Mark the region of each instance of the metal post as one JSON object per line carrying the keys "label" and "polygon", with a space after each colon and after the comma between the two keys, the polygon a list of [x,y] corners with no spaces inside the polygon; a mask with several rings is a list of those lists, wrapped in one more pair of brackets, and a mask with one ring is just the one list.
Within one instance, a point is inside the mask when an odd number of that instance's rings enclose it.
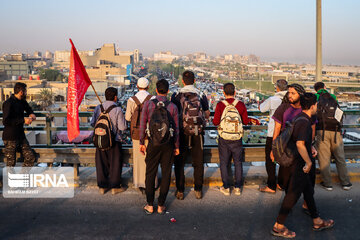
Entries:
{"label": "metal post", "polygon": [[316,0],[316,82],[318,82],[322,81],[322,27],[321,4],[321,0]]}
{"label": "metal post", "polygon": [[46,114],[46,128],[45,126],[47,141],[47,145],[48,147],[52,145],[51,138],[52,140],[51,133],[51,116],[48,114]]}

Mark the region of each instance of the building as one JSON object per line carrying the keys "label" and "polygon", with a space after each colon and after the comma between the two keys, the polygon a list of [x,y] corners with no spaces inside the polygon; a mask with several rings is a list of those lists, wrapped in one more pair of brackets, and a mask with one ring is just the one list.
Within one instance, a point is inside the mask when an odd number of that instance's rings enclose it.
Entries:
{"label": "building", "polygon": [[168,51],[164,52],[154,53],[154,61],[161,61],[167,63],[171,63],[173,60],[178,58],[178,56],[177,55],[173,55],[171,51]]}
{"label": "building", "polygon": [[[116,51],[115,44],[105,44],[100,48],[99,48],[94,51],[78,51],[80,57],[83,63],[87,70],[90,79],[108,80],[110,75],[119,77],[124,80],[124,77],[127,76],[127,69],[130,64],[133,70],[134,62],[134,58],[140,61],[140,55],[139,50],[135,49],[134,51]],[[56,51],[55,54],[54,65],[60,68],[69,68],[70,62],[70,51]]]}
{"label": "building", "polygon": [[32,71],[33,67],[31,63],[27,61],[21,61],[23,60],[17,61],[13,61],[15,60],[10,61],[6,60],[4,61],[0,61],[0,72],[3,72],[7,79],[14,78],[16,79],[20,76],[27,76]]}

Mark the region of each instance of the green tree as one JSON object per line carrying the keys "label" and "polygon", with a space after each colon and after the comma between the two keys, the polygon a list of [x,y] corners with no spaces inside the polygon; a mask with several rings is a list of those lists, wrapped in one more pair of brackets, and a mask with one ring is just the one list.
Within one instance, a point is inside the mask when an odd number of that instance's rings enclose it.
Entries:
{"label": "green tree", "polygon": [[156,75],[152,75],[150,78],[150,82],[148,92],[153,95],[156,95],[156,82],[158,81],[158,77]]}
{"label": "green tree", "polygon": [[48,107],[52,105],[53,103],[53,95],[52,91],[46,88],[40,90],[39,99],[40,106],[43,111],[48,110]]}
{"label": "green tree", "polygon": [[60,71],[52,69],[40,69],[39,72],[40,77],[43,79],[47,79],[49,81],[62,81],[64,77]]}

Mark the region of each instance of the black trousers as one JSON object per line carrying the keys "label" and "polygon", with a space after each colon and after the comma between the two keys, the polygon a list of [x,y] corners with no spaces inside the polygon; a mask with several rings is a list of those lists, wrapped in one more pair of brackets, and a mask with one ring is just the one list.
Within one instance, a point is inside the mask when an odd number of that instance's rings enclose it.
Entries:
{"label": "black trousers", "polygon": [[266,141],[265,152],[266,164],[265,164],[268,177],[267,184],[267,186],[271,189],[275,191],[276,189],[276,164],[271,160],[270,155],[270,154],[272,150],[272,146],[273,138],[271,137],[267,137]]}
{"label": "black trousers", "polygon": [[122,146],[120,142],[115,141],[113,146],[110,150],[102,151],[96,148],[96,157],[95,155],[96,165],[97,183],[100,188],[120,188],[121,182],[122,167],[123,161],[121,152]]}
{"label": "black trousers", "polygon": [[175,168],[176,186],[178,191],[184,192],[185,188],[185,181],[184,168],[186,160],[189,154],[191,154],[192,164],[194,171],[194,191],[201,191],[202,189],[204,173],[203,150],[204,135],[192,136],[188,136],[180,133],[180,154],[177,156],[175,156]]}
{"label": "black trousers", "polygon": [[148,205],[153,206],[155,195],[155,178],[157,174],[159,163],[161,168],[161,177],[160,192],[158,200],[158,206],[164,206],[169,189],[171,177],[171,173],[174,156],[174,148],[173,143],[169,143],[164,145],[158,146],[153,146],[151,139],[147,147],[147,152],[145,160],[146,166],[146,174],[145,183],[146,187],[145,191]]}
{"label": "black trousers", "polygon": [[6,158],[6,166],[9,167],[15,167],[16,163],[16,151],[20,149],[24,160],[22,167],[30,167],[34,166],[35,158],[35,156],[26,138],[22,139],[21,139],[12,141],[4,140],[4,144],[5,148],[4,150],[4,154]]}
{"label": "black trousers", "polygon": [[297,203],[302,193],[306,202],[312,218],[316,218],[319,216],[317,210],[314,198],[313,175],[312,171],[316,171],[314,166],[308,174],[303,172],[302,167],[305,165],[296,163],[291,167],[291,172],[289,176],[289,181],[286,190],[286,194],[282,203],[277,219],[277,223],[284,224],[287,217],[293,207]]}

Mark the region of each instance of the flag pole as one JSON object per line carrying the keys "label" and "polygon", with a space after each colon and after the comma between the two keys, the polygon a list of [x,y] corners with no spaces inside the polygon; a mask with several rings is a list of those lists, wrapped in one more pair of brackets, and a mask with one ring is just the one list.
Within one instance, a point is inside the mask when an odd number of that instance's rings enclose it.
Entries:
{"label": "flag pole", "polygon": [[92,83],[91,82],[91,87],[92,85],[93,90],[97,97],[101,105],[102,103],[102,102],[95,89]]}
{"label": "flag pole", "polygon": [[[91,84],[90,84],[99,101],[100,103],[101,105],[102,103],[102,102],[95,89],[91,81]],[[76,49],[73,43],[71,38],[69,38],[70,44],[71,42],[72,47]]]}

